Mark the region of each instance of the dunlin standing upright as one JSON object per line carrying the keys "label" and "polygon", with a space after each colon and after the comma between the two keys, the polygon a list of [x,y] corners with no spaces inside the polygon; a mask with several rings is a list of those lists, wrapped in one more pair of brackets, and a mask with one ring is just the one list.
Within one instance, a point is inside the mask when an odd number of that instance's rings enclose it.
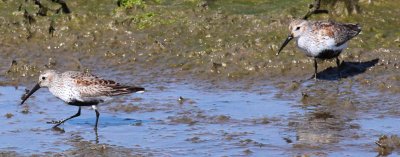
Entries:
{"label": "dunlin standing upright", "polygon": [[107,100],[111,99],[112,96],[127,94],[135,92],[143,92],[145,88],[133,86],[125,86],[115,82],[111,80],[106,80],[90,74],[81,72],[73,71],[68,71],[63,73],[59,73],[54,70],[47,70],[40,74],[38,82],[33,88],[23,99],[21,103],[22,104],[36,91],[41,87],[47,87],[51,93],[65,102],[70,105],[77,106],[79,107],[78,112],[74,115],[70,117],[63,120],[50,122],[57,125],[53,126],[56,127],[68,120],[80,116],[81,106],[92,106],[96,113],[96,118],[95,129],[97,129],[98,122],[100,113],[98,112],[97,107],[98,104]]}
{"label": "dunlin standing upright", "polygon": [[299,20],[295,20],[290,23],[289,28],[291,32],[280,48],[277,54],[278,55],[287,44],[294,38],[297,40],[297,46],[308,56],[314,58],[314,79],[318,78],[317,77],[317,59],[329,59],[336,58],[336,65],[337,63],[339,78],[340,76],[340,61],[338,57],[344,48],[345,49],[347,46],[347,42],[351,39],[359,34],[362,28],[357,24],[350,24],[340,23],[329,21],[315,21]]}

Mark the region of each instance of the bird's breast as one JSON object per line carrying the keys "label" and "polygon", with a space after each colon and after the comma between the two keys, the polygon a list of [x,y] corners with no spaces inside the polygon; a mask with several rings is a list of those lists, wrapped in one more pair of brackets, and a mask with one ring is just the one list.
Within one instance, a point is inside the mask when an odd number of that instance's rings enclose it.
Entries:
{"label": "bird's breast", "polygon": [[59,84],[49,87],[49,90],[53,95],[67,103],[68,103],[76,99],[78,96],[77,92],[70,86],[63,84]]}
{"label": "bird's breast", "polygon": [[328,36],[321,36],[310,34],[307,35],[299,37],[297,41],[297,45],[299,48],[300,49],[305,52],[306,55],[312,57],[316,57],[320,55],[320,53],[325,52],[323,51],[328,50],[341,51],[347,45],[344,45],[339,47],[335,45],[335,39]]}

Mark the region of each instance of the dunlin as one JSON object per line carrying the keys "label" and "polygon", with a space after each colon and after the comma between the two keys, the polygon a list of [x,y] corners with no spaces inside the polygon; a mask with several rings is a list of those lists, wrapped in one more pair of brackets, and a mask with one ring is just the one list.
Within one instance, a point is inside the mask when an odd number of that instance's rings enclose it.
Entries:
{"label": "dunlin", "polygon": [[347,48],[347,42],[351,39],[359,34],[362,28],[357,24],[340,23],[329,21],[315,21],[299,20],[295,20],[290,23],[289,28],[291,32],[280,48],[277,54],[278,55],[287,44],[294,38],[297,40],[297,46],[308,56],[314,58],[314,79],[318,78],[317,77],[317,59],[331,59],[336,58],[336,63],[338,68],[339,78],[340,76],[340,61],[338,57],[343,49]]}
{"label": "dunlin", "polygon": [[97,107],[98,104],[107,100],[111,99],[112,96],[127,94],[135,92],[143,92],[144,88],[140,87],[130,86],[125,86],[115,82],[115,81],[103,79],[88,73],[79,72],[75,71],[69,71],[62,73],[60,73],[54,70],[47,70],[40,74],[38,83],[34,86],[32,90],[22,99],[21,105],[35,92],[42,87],[47,87],[52,94],[65,102],[70,105],[77,106],[79,107],[78,112],[74,115],[64,120],[49,122],[55,124],[54,128],[62,124],[66,121],[79,116],[81,111],[81,106],[92,106],[96,113],[96,118],[95,129],[97,129],[98,122],[100,113],[98,112]]}

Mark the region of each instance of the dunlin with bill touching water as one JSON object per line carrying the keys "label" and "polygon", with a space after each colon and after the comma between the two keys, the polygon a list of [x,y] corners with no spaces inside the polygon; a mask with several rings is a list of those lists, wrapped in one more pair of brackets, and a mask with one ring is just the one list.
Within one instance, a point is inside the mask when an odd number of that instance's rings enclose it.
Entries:
{"label": "dunlin with bill touching water", "polygon": [[97,129],[98,122],[100,113],[98,112],[97,107],[98,104],[107,100],[111,99],[112,96],[115,96],[137,92],[143,92],[145,89],[141,87],[131,86],[126,86],[115,82],[115,81],[103,79],[88,73],[79,72],[75,71],[69,71],[62,73],[60,73],[54,70],[47,70],[40,74],[38,82],[33,88],[27,95],[23,97],[22,104],[35,92],[42,87],[47,87],[52,94],[65,102],[70,105],[77,106],[79,107],[78,112],[74,115],[70,117],[63,120],[50,122],[56,124],[54,127],[58,127],[61,123],[62,124],[66,121],[79,116],[81,111],[81,106],[92,106],[96,113],[95,129]]}
{"label": "dunlin with bill touching water", "polygon": [[317,59],[331,59],[336,58],[336,62],[338,69],[339,79],[340,77],[340,61],[338,57],[345,48],[347,48],[347,42],[351,39],[359,34],[362,28],[357,24],[350,24],[340,23],[329,21],[315,21],[299,20],[295,20],[290,23],[289,28],[291,32],[280,48],[278,54],[282,51],[282,50],[293,38],[297,40],[297,46],[308,56],[314,58],[314,78],[317,79]]}

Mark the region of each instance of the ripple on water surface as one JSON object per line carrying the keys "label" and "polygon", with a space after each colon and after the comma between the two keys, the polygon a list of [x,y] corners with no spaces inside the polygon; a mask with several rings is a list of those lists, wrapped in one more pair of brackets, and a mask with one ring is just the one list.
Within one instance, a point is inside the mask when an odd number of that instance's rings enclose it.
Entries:
{"label": "ripple on water surface", "polygon": [[[160,155],[184,156],[188,154],[197,155],[246,155],[251,154],[256,156],[265,154],[276,155],[319,153],[334,155],[376,155],[374,142],[381,133],[392,133],[400,130],[400,126],[390,125],[396,122],[397,117],[381,118],[374,118],[374,113],[357,114],[361,116],[349,120],[345,118],[329,120],[330,116],[336,117],[339,115],[327,115],[328,120],[322,120],[315,116],[321,106],[309,107],[302,107],[297,100],[280,100],[274,97],[275,89],[271,87],[262,87],[258,89],[244,91],[235,89],[200,88],[191,84],[180,84],[170,83],[165,86],[156,86],[146,85],[148,91],[142,94],[136,94],[116,98],[114,101],[100,105],[100,119],[98,135],[92,130],[95,119],[95,112],[86,106],[80,116],[61,125],[65,132],[53,131],[47,121],[62,119],[71,115],[77,111],[77,107],[67,105],[50,94],[47,89],[41,89],[23,105],[19,105],[20,97],[24,92],[24,87],[0,87],[0,125],[5,126],[0,128],[0,139],[3,143],[0,149],[6,151],[14,151],[24,154],[32,154],[50,152],[61,152],[75,148],[79,142],[87,142],[147,151]],[[133,110],[119,110],[117,106],[135,106]],[[320,133],[320,127],[326,127],[324,133]],[[308,84],[306,88],[315,88]],[[179,96],[184,99],[179,101]]]}
{"label": "ripple on water surface", "polygon": [[[282,134],[284,128],[277,128],[263,124],[258,124],[257,120],[278,117],[289,114],[293,111],[286,101],[273,100],[272,94],[262,94],[255,92],[208,90],[196,89],[194,85],[180,84],[175,84],[164,89],[154,88],[143,94],[138,94],[117,98],[117,100],[100,107],[101,112],[98,135],[99,143],[128,147],[138,147],[149,148],[172,154],[183,155],[189,152],[197,154],[201,154],[205,152],[225,154],[241,154],[248,145],[267,144],[284,146],[285,144],[280,136],[274,136],[274,134]],[[73,134],[78,134],[85,140],[95,142],[96,137],[92,129],[95,118],[94,110],[83,109],[81,116],[67,122],[62,126],[66,132],[62,133],[52,130],[50,125],[45,123],[48,121],[61,119],[73,114],[77,111],[76,107],[66,105],[49,93],[47,89],[41,89],[31,98],[23,106],[19,105],[20,97],[24,92],[24,88],[6,87],[0,87],[0,94],[1,115],[14,114],[9,118],[3,117],[0,122],[4,126],[0,130],[0,140],[8,144],[0,146],[4,150],[12,150],[28,154],[69,150],[73,145],[66,140]],[[133,104],[139,106],[139,110],[134,112],[112,111],[107,110],[107,107],[119,104],[131,105],[129,101],[138,97],[143,98]],[[174,117],[187,116],[197,123],[191,124],[173,122]],[[221,148],[226,149],[228,152],[218,152]],[[183,97],[185,101],[179,102],[178,97]]]}

